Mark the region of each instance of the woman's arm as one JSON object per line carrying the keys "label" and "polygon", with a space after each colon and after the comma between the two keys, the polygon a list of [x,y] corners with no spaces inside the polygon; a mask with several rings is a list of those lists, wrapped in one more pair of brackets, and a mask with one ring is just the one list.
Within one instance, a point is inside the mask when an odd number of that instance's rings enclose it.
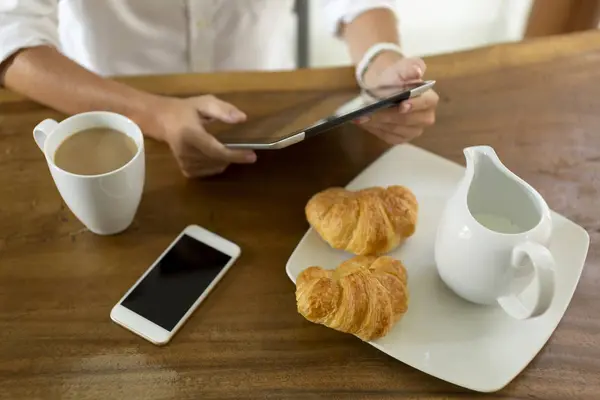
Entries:
{"label": "woman's arm", "polygon": [[1,71],[2,83],[5,87],[47,106],[67,114],[73,114],[95,110],[107,110],[126,115],[140,125],[145,134],[156,139],[162,139],[162,133],[153,117],[160,101],[159,97],[130,87],[121,83],[101,77],[87,70],[65,56],[51,46],[37,46],[20,50],[3,63]]}
{"label": "woman's arm", "polygon": [[[398,28],[398,22],[395,13],[388,8],[375,8],[367,11],[359,15],[350,22],[342,25],[340,35],[345,40],[353,63],[358,64],[366,52],[374,45],[378,43],[390,43],[399,44],[400,36]],[[396,52],[390,51],[384,51],[375,58],[367,70],[365,76],[365,81],[369,82],[371,76],[381,74],[383,70],[401,59],[402,55]]]}
{"label": "woman's arm", "polygon": [[[356,65],[360,62],[367,51],[375,45],[381,43],[390,43],[399,45],[400,36],[396,14],[397,0],[321,0],[323,15],[326,25],[331,33],[346,43],[352,62]],[[397,51],[381,51],[372,61],[366,71],[364,78],[367,83],[373,81],[373,77],[380,74],[388,67],[403,58]]]}
{"label": "woman's arm", "polygon": [[96,110],[103,110],[115,112],[127,116],[139,124],[143,132],[147,136],[167,142],[185,176],[196,177],[213,174],[221,171],[230,163],[253,163],[257,156],[251,151],[232,150],[227,148],[206,131],[202,123],[202,117],[215,118],[228,123],[237,123],[245,120],[245,115],[232,105],[211,96],[203,96],[184,99],[164,97],[144,92],[115,81],[96,75],[59,53],[55,48],[48,46],[37,46],[20,50],[2,64],[1,75],[3,84],[10,89],[57,110],[70,114]]}

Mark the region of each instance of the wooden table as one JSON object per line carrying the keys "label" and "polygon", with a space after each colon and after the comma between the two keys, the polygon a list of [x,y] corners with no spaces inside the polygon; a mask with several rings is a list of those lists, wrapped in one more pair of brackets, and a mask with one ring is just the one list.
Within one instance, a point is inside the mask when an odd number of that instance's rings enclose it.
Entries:
{"label": "wooden table", "polygon": [[[286,260],[307,228],[302,209],[310,195],[329,186],[345,184],[387,148],[352,125],[285,150],[260,154],[260,163],[251,167],[234,167],[220,177],[199,181],[185,181],[164,145],[147,143],[147,185],[137,218],[129,231],[114,237],[98,237],[86,231],[63,204],[53,184],[42,156],[31,138],[32,127],[43,118],[61,116],[4,91],[0,96],[0,399],[64,399],[387,398],[464,399],[478,395],[416,371],[352,337],[305,321],[295,310],[294,287],[284,272]],[[437,125],[416,141],[418,145],[461,163],[464,146],[487,143],[495,147],[507,166],[539,189],[552,208],[585,227],[593,238],[583,276],[568,311],[546,347],[511,385],[491,397],[501,399],[599,399],[600,391],[600,143],[600,33],[586,33],[430,58],[428,76],[437,79],[441,98]],[[110,322],[111,307],[186,224],[197,223],[240,244],[244,255],[169,346],[158,348]],[[333,91],[353,90],[352,70],[343,68],[275,74],[248,73],[127,79],[131,84],[158,92],[183,95],[213,92],[237,104],[254,118],[274,114],[281,118]]]}

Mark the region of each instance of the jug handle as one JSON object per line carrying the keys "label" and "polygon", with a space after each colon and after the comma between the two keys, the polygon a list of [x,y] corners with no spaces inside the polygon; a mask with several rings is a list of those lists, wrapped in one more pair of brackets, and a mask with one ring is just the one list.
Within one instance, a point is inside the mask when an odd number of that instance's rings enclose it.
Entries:
{"label": "jug handle", "polygon": [[497,300],[499,304],[506,313],[512,317],[521,320],[532,318],[539,316],[546,312],[550,306],[555,293],[555,261],[552,255],[548,249],[542,245],[534,242],[526,242],[516,246],[513,250],[511,263],[513,268],[518,268],[523,262],[525,258],[529,258],[533,265],[535,277],[534,285],[537,279],[538,293],[534,308],[528,308],[518,297],[519,293],[511,293],[505,296],[501,296]]}
{"label": "jug handle", "polygon": [[46,119],[42,121],[34,128],[33,133],[34,139],[36,143],[42,152],[44,152],[46,138],[58,126],[58,122],[52,119]]}

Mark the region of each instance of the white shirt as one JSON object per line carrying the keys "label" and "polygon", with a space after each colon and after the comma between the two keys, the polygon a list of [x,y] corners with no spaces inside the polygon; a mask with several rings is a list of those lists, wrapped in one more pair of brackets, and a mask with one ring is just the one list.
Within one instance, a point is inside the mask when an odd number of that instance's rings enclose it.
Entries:
{"label": "white shirt", "polygon": [[[20,49],[45,44],[54,46],[67,56],[87,68],[101,75],[129,75],[204,72],[219,70],[264,70],[291,69],[295,67],[296,19],[293,0],[0,0],[0,63]],[[347,23],[367,10],[382,7],[394,10],[396,0],[318,0],[316,5],[323,13],[330,32],[336,36],[340,23]]]}

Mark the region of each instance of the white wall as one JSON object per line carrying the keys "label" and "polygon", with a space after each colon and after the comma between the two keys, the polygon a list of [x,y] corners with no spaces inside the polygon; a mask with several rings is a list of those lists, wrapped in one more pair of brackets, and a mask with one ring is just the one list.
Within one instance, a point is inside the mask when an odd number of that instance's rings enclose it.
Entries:
{"label": "white wall", "polygon": [[[397,0],[402,41],[402,45],[407,55],[418,56],[437,54],[482,46],[495,43],[520,40],[531,4],[531,0]],[[317,4],[319,0],[308,0],[311,2],[310,13],[311,47],[310,52],[311,66],[347,65],[350,61],[343,43],[330,36],[321,20]]]}

